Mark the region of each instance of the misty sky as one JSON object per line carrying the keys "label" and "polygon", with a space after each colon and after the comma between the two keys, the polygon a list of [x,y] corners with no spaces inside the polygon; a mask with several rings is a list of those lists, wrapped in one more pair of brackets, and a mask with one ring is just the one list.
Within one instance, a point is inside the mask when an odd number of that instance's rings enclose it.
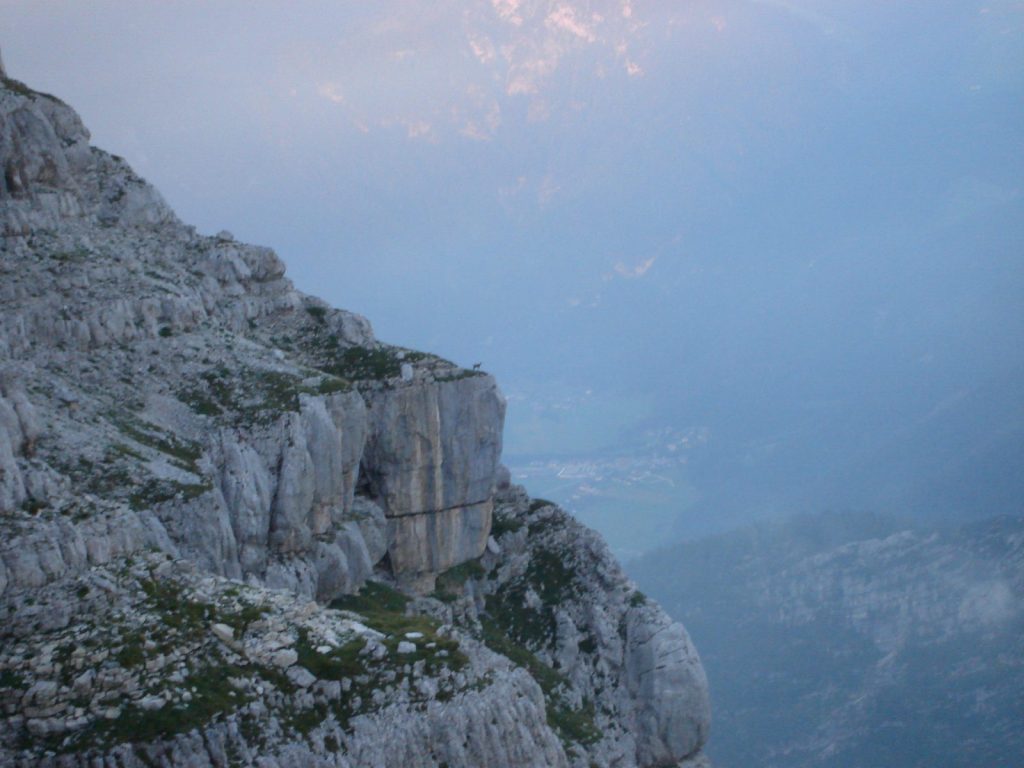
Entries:
{"label": "misty sky", "polygon": [[[785,497],[785,504],[887,506],[911,504],[922,487],[968,515],[1013,502],[1024,446],[1024,4],[1016,0],[700,0],[480,0],[476,2],[68,2],[0,0],[0,45],[9,74],[78,108],[98,145],[123,156],[160,189],[186,222],[277,248],[299,287],[368,316],[383,340],[436,351],[465,365],[481,360],[510,394],[508,449],[526,455],[615,449],[637,431],[661,424],[708,429],[708,452],[692,471],[714,514]],[[984,486],[1013,489],[993,497],[974,492]]]}

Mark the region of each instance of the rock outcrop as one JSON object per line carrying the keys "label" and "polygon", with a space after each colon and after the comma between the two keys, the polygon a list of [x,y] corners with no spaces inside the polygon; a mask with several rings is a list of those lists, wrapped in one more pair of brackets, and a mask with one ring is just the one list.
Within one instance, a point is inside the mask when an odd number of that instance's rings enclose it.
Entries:
{"label": "rock outcrop", "polygon": [[371,426],[363,459],[365,479],[370,494],[379,500],[388,518],[388,549],[394,574],[405,579],[426,578],[482,554],[490,527],[495,474],[501,451],[505,402],[489,378],[462,371],[423,383],[414,380],[396,387],[366,393]]}
{"label": "rock outcrop", "polygon": [[[377,342],[367,321],[299,294],[283,276],[285,267],[271,250],[237,243],[230,236],[202,237],[179,222],[155,190],[134,175],[124,162],[88,146],[88,133],[67,105],[6,79],[0,95],[0,151],[5,170],[0,196],[5,249],[0,359],[7,379],[46,381],[32,397],[50,418],[39,459],[71,482],[66,491],[79,498],[112,473],[135,473],[136,498],[128,505],[156,512],[181,550],[221,575],[248,578],[326,598],[357,587],[375,561],[362,533],[387,542],[393,572],[410,585],[429,590],[435,574],[482,553],[489,525],[493,479],[500,456],[504,401],[492,377]],[[23,385],[3,385],[0,406],[0,511],[55,501],[31,498],[14,458],[33,448],[37,435]],[[357,479],[363,495],[384,512],[352,516]],[[77,460],[83,471],[54,467],[56,455]],[[352,554],[361,565],[353,582],[347,562]],[[71,434],[84,448],[60,443]]]}
{"label": "rock outcrop", "polygon": [[556,686],[549,707],[557,714],[563,708],[574,714],[567,719],[594,744],[593,752],[606,757],[612,765],[671,765],[696,755],[707,738],[710,718],[707,682],[699,657],[683,626],[673,622],[626,578],[601,537],[549,502],[531,500],[522,489],[515,486],[500,495],[496,515],[496,547],[481,562],[494,570],[479,583],[476,595],[485,629],[513,644],[513,658],[521,647],[567,682],[564,692]]}
{"label": "rock outcrop", "polygon": [[[380,343],[366,320],[294,290],[273,250],[239,243],[226,232],[209,238],[180,222],[161,197],[120,159],[94,148],[73,109],[4,75],[0,83],[0,676],[0,765],[180,765],[627,766],[699,765],[709,717],[703,670],[684,630],[636,593],[598,538],[549,505],[536,509],[499,466],[505,402],[492,377],[423,353]],[[552,587],[546,570],[557,556],[560,582]]]}

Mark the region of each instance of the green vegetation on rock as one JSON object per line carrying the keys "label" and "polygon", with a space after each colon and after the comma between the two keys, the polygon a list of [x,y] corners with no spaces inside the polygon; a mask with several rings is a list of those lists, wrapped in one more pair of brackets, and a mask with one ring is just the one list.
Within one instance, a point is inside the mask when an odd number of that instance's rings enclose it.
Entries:
{"label": "green vegetation on rock", "polygon": [[435,590],[433,596],[443,602],[452,602],[462,596],[466,581],[482,578],[486,573],[484,568],[478,560],[470,560],[444,572],[437,577]]}
{"label": "green vegetation on rock", "polygon": [[560,690],[569,687],[567,679],[542,661],[534,654],[510,638],[506,633],[504,625],[487,616],[481,619],[481,640],[492,650],[503,655],[517,665],[525,669],[537,682],[544,694],[548,723],[567,746],[573,742],[588,744],[595,742],[601,738],[602,733],[595,723],[593,705],[585,702],[581,708],[573,709],[564,699]]}
{"label": "green vegetation on rock", "polygon": [[310,376],[305,378],[293,373],[276,370],[249,368],[233,372],[222,366],[200,374],[194,385],[178,391],[178,398],[195,412],[206,416],[227,418],[245,423],[269,423],[283,413],[299,411],[301,395],[324,395],[348,391],[352,388],[349,382],[336,376],[310,370]]}
{"label": "green vegetation on rock", "polygon": [[404,655],[403,660],[409,663],[424,660],[429,671],[441,665],[459,669],[469,660],[459,649],[458,642],[438,633],[438,621],[422,615],[410,615],[405,612],[410,598],[390,587],[378,582],[369,582],[355,595],[344,596],[332,602],[331,607],[359,614],[367,626],[385,635],[384,643],[392,656],[397,650],[398,645],[409,633],[417,633],[422,636],[415,639],[416,652]]}
{"label": "green vegetation on rock", "polygon": [[56,97],[47,93],[36,91],[20,81],[9,77],[0,77],[0,83],[4,88],[22,96],[30,98],[44,98],[61,104],[65,103]]}
{"label": "green vegetation on rock", "polygon": [[522,529],[525,523],[515,517],[507,515],[501,515],[496,511],[493,517],[491,533],[496,539],[507,533],[512,533]]}
{"label": "green vegetation on rock", "polygon": [[400,376],[402,363],[414,363],[433,358],[425,353],[406,350],[396,347],[382,345],[375,347],[363,347],[359,346],[349,347],[335,356],[324,366],[324,370],[334,375],[351,380],[383,380]]}
{"label": "green vegetation on rock", "polygon": [[183,683],[183,688],[191,693],[191,700],[178,706],[167,704],[158,709],[148,710],[134,704],[126,704],[116,719],[99,722],[84,741],[111,744],[149,742],[189,731],[208,722],[218,715],[236,710],[248,701],[249,697],[231,684],[231,678],[249,677],[247,671],[233,665],[223,664],[207,666],[189,675]]}

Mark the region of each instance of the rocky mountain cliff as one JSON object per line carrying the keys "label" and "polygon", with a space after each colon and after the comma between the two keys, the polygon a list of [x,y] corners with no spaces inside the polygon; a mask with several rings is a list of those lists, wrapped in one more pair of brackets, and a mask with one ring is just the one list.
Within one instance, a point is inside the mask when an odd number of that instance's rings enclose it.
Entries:
{"label": "rocky mountain cliff", "polygon": [[944,767],[1017,765],[1024,756],[1024,696],[1024,518],[998,518],[954,529],[930,529],[877,516],[842,514],[804,517],[677,546],[633,562],[630,572],[677,618],[686,621],[705,653],[720,730],[709,751],[717,766],[797,768],[911,766]]}
{"label": "rocky mountain cliff", "polygon": [[505,403],[492,377],[428,354],[379,343],[366,320],[294,290],[273,250],[238,243],[227,233],[207,238],[178,220],[157,192],[117,157],[95,148],[74,110],[52,96],[35,92],[0,70],[0,571],[0,765],[107,766],[699,766],[710,720],[704,671],[685,630],[634,589],[599,538],[561,511],[512,486],[499,463]]}

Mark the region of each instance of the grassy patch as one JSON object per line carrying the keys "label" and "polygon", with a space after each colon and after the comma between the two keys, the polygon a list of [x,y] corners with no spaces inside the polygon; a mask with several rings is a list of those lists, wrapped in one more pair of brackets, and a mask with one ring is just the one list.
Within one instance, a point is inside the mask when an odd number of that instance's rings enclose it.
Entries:
{"label": "grassy patch", "polygon": [[394,612],[403,612],[411,599],[398,591],[382,583],[370,581],[356,594],[342,596],[330,604],[332,608],[364,614],[377,611]]}
{"label": "grassy patch", "polygon": [[227,611],[223,609],[218,609],[219,621],[234,628],[239,636],[245,632],[250,624],[260,619],[270,612],[270,608],[262,604],[245,604],[237,610]]}
{"label": "grassy patch", "polygon": [[141,461],[145,461],[145,456],[140,452],[124,443],[115,443],[107,448],[107,460],[113,460],[117,458],[129,458]]}
{"label": "grassy patch", "polygon": [[487,375],[485,372],[477,369],[468,369],[456,368],[450,373],[441,375],[436,377],[436,381],[441,382],[452,382],[474,377]]}
{"label": "grassy patch", "polygon": [[352,390],[351,383],[346,380],[333,375],[325,375],[318,384],[317,388],[317,392],[322,395],[327,395],[342,392],[347,392]]}
{"label": "grassy patch", "polygon": [[129,496],[129,503],[133,509],[140,510],[149,509],[157,505],[179,498],[184,501],[190,501],[212,490],[212,483],[208,482],[194,483],[186,483],[165,479],[151,479],[134,490]]}
{"label": "grassy patch", "polygon": [[300,708],[286,713],[282,719],[282,724],[285,729],[307,736],[311,731],[322,723],[328,716],[329,710],[326,704],[316,704],[307,708]]}
{"label": "grassy patch", "polygon": [[486,572],[479,560],[471,560],[454,567],[439,575],[436,582],[436,588],[433,596],[445,602],[453,601],[463,594],[464,586],[468,580],[482,578]]}
{"label": "grassy patch", "polygon": [[302,395],[324,395],[351,390],[351,383],[332,375],[322,375],[314,384],[291,372],[260,369],[247,369],[233,372],[222,367],[202,373],[193,385],[177,392],[178,398],[198,414],[215,417],[227,414],[245,423],[268,423],[282,413],[299,411]]}
{"label": "grassy patch", "polygon": [[[564,516],[557,514],[552,514],[541,517],[540,519],[531,520],[528,524],[529,535],[532,537],[538,537],[548,532],[564,528],[566,521]],[[550,504],[549,502],[543,502],[537,509]],[[536,511],[533,507],[537,504],[536,500],[531,506],[531,511]]]}
{"label": "grassy patch", "polygon": [[[567,562],[567,554],[552,548],[538,547],[531,553],[529,562],[523,574],[513,579],[498,592],[488,596],[486,603],[487,611],[514,642],[531,650],[541,650],[552,646],[556,636],[555,610],[562,603],[577,596],[579,590],[577,573]],[[541,606],[536,606],[533,600],[528,598],[531,592],[540,598]]]}
{"label": "grassy patch", "polygon": [[[181,438],[156,426],[122,414],[111,414],[110,420],[121,432],[137,444],[152,448],[168,456],[180,468],[191,473],[198,473],[197,464],[203,453],[203,446],[198,442]],[[138,452],[132,452],[130,448],[121,444],[114,444],[123,446],[123,450],[138,456]]]}
{"label": "grassy patch", "polygon": [[481,640],[492,650],[508,658],[517,665],[526,669],[542,688],[546,695],[553,694],[556,689],[565,682],[564,677],[547,665],[542,662],[529,650],[517,642],[506,633],[505,628],[491,617],[481,618],[482,635]]}
{"label": "grassy patch", "polygon": [[119,717],[111,721],[101,722],[96,726],[96,737],[109,743],[148,742],[187,732],[210,721],[217,715],[235,710],[247,701],[247,697],[230,685],[229,678],[248,676],[244,669],[225,664],[221,666],[211,666],[186,678],[183,687],[192,693],[192,701],[181,705],[166,704],[162,709],[148,711],[132,704],[125,706]]}
{"label": "grassy patch", "polygon": [[509,585],[499,594],[488,596],[486,602],[487,611],[499,624],[504,633],[519,645],[538,650],[549,647],[555,640],[556,624],[553,610],[546,606],[535,608],[526,601],[528,587],[521,582]]}
{"label": "grassy patch", "polygon": [[431,357],[424,353],[403,350],[399,348],[382,345],[377,347],[366,347],[356,346],[348,348],[333,357],[324,367],[325,371],[342,378],[356,381],[363,380],[383,380],[400,376],[402,363],[415,363]]}
{"label": "grassy patch", "polygon": [[603,734],[594,721],[594,708],[592,703],[586,701],[580,709],[573,709],[557,701],[549,701],[546,708],[548,724],[556,731],[564,743],[573,742],[584,744],[592,744],[599,740]]}
{"label": "grassy patch", "polygon": [[89,259],[92,254],[91,251],[83,247],[78,247],[69,251],[59,251],[48,254],[49,258],[62,264],[81,263]]}
{"label": "grassy patch", "polygon": [[118,650],[114,657],[121,666],[130,669],[142,665],[145,660],[145,655],[142,637],[135,635],[127,638],[124,645]]}
{"label": "grassy patch", "polygon": [[324,325],[326,321],[326,315],[327,311],[326,308],[318,306],[306,306],[305,308],[308,314],[320,325]]}
{"label": "grassy patch", "polygon": [[298,340],[298,344],[307,355],[311,365],[319,370],[352,382],[382,382],[399,377],[403,363],[421,364],[430,369],[439,381],[451,381],[486,374],[482,371],[461,369],[453,363],[435,355],[392,345],[354,346],[348,345],[335,333],[329,332],[326,323],[317,323],[307,326],[308,332]]}
{"label": "grassy patch", "polygon": [[[422,660],[426,662],[426,669],[430,672],[440,666],[448,666],[458,670],[469,661],[460,650],[456,641],[437,633],[438,623],[429,617],[418,615],[408,615],[404,612],[410,599],[398,591],[377,582],[368,582],[357,595],[344,596],[331,604],[332,608],[351,611],[362,616],[366,625],[386,636],[384,643],[388,649],[390,658],[402,664],[410,664]],[[418,633],[423,636],[413,640],[416,646],[415,653],[397,655],[398,644],[406,639],[407,633]],[[442,650],[447,655],[439,655]]]}
{"label": "grassy patch", "polygon": [[496,539],[507,533],[516,532],[524,527],[524,522],[512,516],[500,516],[496,514],[493,518],[491,533]]}
{"label": "grassy patch", "polygon": [[172,581],[146,579],[141,582],[141,586],[146,596],[146,603],[157,613],[164,624],[173,629],[185,631],[195,631],[203,629],[211,623],[221,620],[216,607],[211,604],[186,598],[180,585]]}
{"label": "grassy patch", "polygon": [[61,100],[54,96],[49,94],[33,90],[22,82],[9,77],[0,77],[0,83],[4,88],[20,95],[34,99],[38,97],[45,98],[55,102],[63,104]]}
{"label": "grassy patch", "polygon": [[572,742],[587,744],[600,740],[602,734],[594,722],[594,709],[592,704],[586,703],[579,709],[573,709],[562,699],[561,690],[568,685],[565,677],[541,661],[530,651],[514,641],[493,618],[484,617],[481,621],[482,633],[481,640],[494,651],[503,655],[517,665],[525,669],[537,682],[544,693],[548,723],[556,732],[566,745]]}
{"label": "grassy patch", "polygon": [[533,551],[524,577],[547,606],[555,606],[574,595],[577,582],[577,572],[566,563],[566,554],[550,548],[538,548]]}
{"label": "grassy patch", "polygon": [[386,635],[392,636],[403,635],[408,632],[433,632],[435,626],[434,622],[426,617],[415,615],[406,615],[405,609],[410,599],[396,590],[377,582],[368,582],[357,595],[344,596],[333,602],[330,607],[356,612],[364,618],[366,625]]}
{"label": "grassy patch", "polygon": [[[105,499],[119,499],[128,502],[134,509],[141,510],[175,499],[192,500],[211,490],[213,485],[204,475],[199,465],[204,449],[199,442],[188,440],[139,419],[128,413],[107,413],[107,419],[125,437],[108,445],[102,458],[95,462],[81,455],[76,462],[66,466],[65,471],[83,490]],[[174,467],[196,478],[196,482],[157,477],[147,474],[143,465],[152,455],[147,448],[160,454]]]}
{"label": "grassy patch", "polygon": [[28,688],[28,685],[19,673],[9,669],[4,669],[0,671],[0,688],[24,690]]}
{"label": "grassy patch", "polygon": [[310,643],[307,630],[300,628],[298,641],[295,647],[298,654],[298,663],[320,679],[337,680],[347,677],[356,677],[366,671],[366,662],[360,655],[366,644],[362,638],[352,640],[344,645],[323,654],[317,651]]}

